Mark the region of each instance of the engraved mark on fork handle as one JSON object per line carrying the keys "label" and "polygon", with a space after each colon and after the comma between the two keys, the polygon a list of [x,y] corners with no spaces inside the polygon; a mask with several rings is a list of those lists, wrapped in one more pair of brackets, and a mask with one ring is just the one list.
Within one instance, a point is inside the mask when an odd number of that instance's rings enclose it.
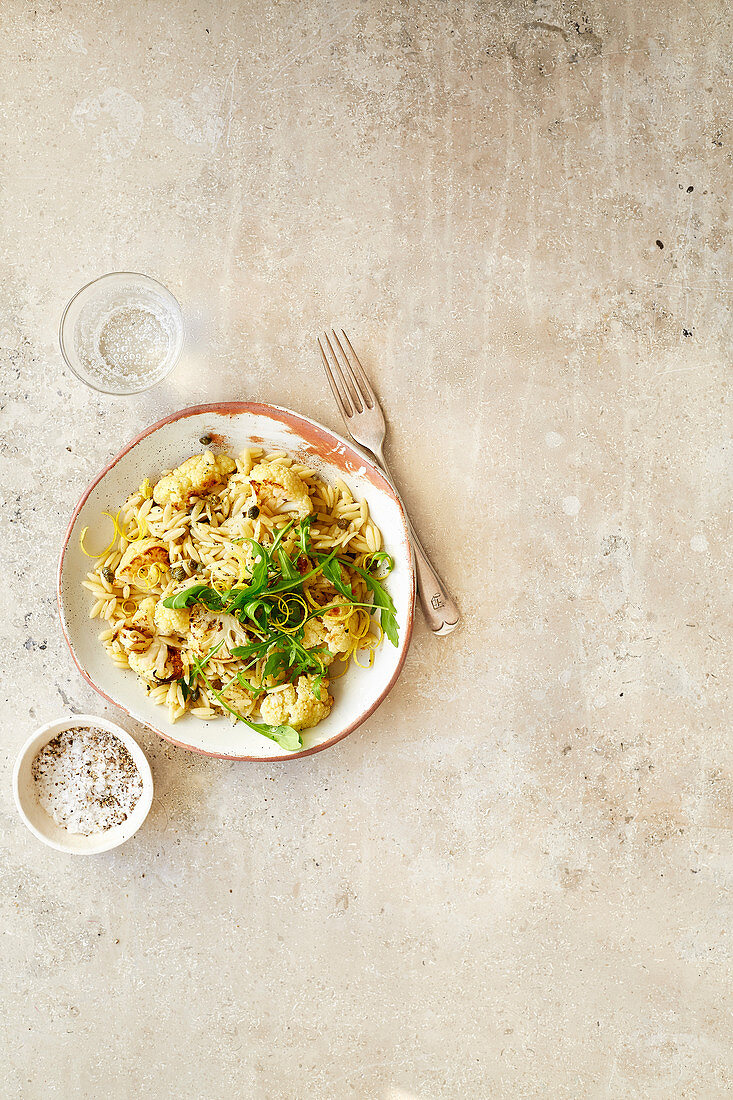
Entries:
{"label": "engraved mark on fork handle", "polygon": [[412,541],[412,549],[414,554],[419,596],[426,620],[433,633],[442,636],[451,633],[461,617],[457,607],[445,589],[437,573],[428,558],[408,518],[408,524]]}

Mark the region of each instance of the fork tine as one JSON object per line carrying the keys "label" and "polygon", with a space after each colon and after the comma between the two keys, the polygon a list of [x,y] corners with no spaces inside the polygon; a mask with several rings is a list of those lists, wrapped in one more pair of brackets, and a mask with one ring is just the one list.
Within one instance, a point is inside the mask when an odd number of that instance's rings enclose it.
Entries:
{"label": "fork tine", "polygon": [[373,408],[376,401],[376,396],[372,388],[364,370],[347,334],[342,328],[342,335],[347,344],[352,358],[353,356],[352,368],[361,384],[361,391],[364,402],[369,409]]}
{"label": "fork tine", "polygon": [[352,396],[352,400],[359,413],[369,407],[361,391],[358,378],[355,374],[351,363],[342,346],[336,331],[331,329],[333,340],[340,353],[340,357],[331,346],[338,366]]}
{"label": "fork tine", "polygon": [[337,355],[335,347],[331,342],[328,332],[325,333],[328,347],[344,388],[349,396],[354,412],[363,412],[363,403],[357,381],[354,377],[347,356],[343,354],[343,349],[340,344],[336,332],[331,329],[335,341],[342,356]]}
{"label": "fork tine", "polygon": [[[341,390],[342,382],[341,378],[336,376],[321,343],[320,336],[317,341],[322,356],[324,367],[331,390],[344,419],[349,419],[354,413],[354,409],[346,393],[342,394]],[[326,334],[325,339],[328,344],[328,338]],[[329,350],[331,350],[329,343]]]}

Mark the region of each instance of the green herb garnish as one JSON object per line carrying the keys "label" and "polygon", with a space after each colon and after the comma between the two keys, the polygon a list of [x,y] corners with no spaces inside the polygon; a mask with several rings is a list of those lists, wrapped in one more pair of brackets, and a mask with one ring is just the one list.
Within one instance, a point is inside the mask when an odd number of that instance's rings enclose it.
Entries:
{"label": "green herb garnish", "polygon": [[240,721],[256,732],[272,740],[288,751],[295,751],[302,746],[302,740],[299,732],[290,726],[286,725],[271,726],[265,723],[253,722],[243,716],[224,699],[223,693],[215,689],[202,670],[203,665],[199,665],[199,673],[210,692],[219,701],[220,705]]}
{"label": "green herb garnish", "polygon": [[[366,568],[360,568],[349,561],[348,566],[363,578],[372,596],[372,604],[356,601],[352,588],[342,578],[337,548],[327,555],[313,552],[310,540],[311,515],[299,521],[293,519],[278,530],[271,546],[266,547],[254,539],[247,539],[253,550],[251,573],[246,584],[221,591],[204,584],[194,584],[163,600],[163,605],[172,609],[181,609],[200,604],[213,612],[233,614],[255,639],[247,644],[231,649],[232,655],[246,662],[245,671],[264,658],[262,679],[293,680],[300,675],[313,675],[316,695],[320,698],[322,685],[327,673],[324,647],[306,648],[303,640],[305,623],[342,604],[332,603],[304,614],[304,583],[320,573],[351,606],[378,611],[382,630],[393,645],[398,646],[398,627],[394,602],[372,571],[381,568],[381,580],[395,563],[383,550],[371,555],[365,562]],[[185,702],[194,688],[196,677],[200,676],[223,707],[246,725],[288,749],[295,749],[303,745],[299,733],[289,726],[272,727],[252,722],[234,710],[205,676],[203,669],[224,643],[222,639],[202,660],[194,662],[189,677],[179,680]],[[305,557],[310,568],[302,575],[283,544],[286,535],[296,526],[294,552]],[[240,673],[236,676],[241,685],[254,694],[261,692]]]}
{"label": "green herb garnish", "polygon": [[187,608],[198,602],[204,604],[209,610],[218,611],[223,609],[221,594],[211,587],[204,584],[195,584],[172,596],[167,597],[163,602],[163,606],[177,610]]}
{"label": "green herb garnish", "polygon": [[396,616],[396,609],[393,601],[389,594],[380,582],[364,570],[352,564],[351,568],[362,576],[373,596],[374,604],[380,611],[380,622],[383,632],[394,646],[398,645],[399,632]]}

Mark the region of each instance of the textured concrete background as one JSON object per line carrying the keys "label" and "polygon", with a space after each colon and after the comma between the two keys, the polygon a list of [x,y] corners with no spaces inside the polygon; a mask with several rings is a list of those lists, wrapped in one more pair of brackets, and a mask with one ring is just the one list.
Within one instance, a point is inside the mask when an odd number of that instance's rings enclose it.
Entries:
{"label": "textured concrete background", "polygon": [[[2,54],[2,424],[3,692],[0,1034],[3,1096],[429,1100],[534,1097],[725,1097],[733,1092],[730,886],[733,762],[725,713],[730,606],[725,597],[730,455],[724,411],[730,358],[731,18],[720,0],[297,2],[4,0]],[[13,756],[33,727],[74,708],[105,710],[76,674],[56,624],[53,575],[62,532],[85,483],[120,445],[152,420],[195,400],[249,398],[282,403],[339,427],[314,349],[313,334],[333,319],[351,329],[391,420],[390,456],[417,525],[466,614],[461,633],[435,640],[420,622],[402,679],[373,720],[333,750],[288,766],[245,766],[198,759],[135,729],[153,763],[158,798],[143,832],[116,854],[77,861],[42,848],[16,819],[9,788]],[[189,352],[171,380],[137,399],[106,398],[87,390],[63,368],[55,333],[63,303],[87,278],[117,268],[147,271],[169,284],[188,310]]]}

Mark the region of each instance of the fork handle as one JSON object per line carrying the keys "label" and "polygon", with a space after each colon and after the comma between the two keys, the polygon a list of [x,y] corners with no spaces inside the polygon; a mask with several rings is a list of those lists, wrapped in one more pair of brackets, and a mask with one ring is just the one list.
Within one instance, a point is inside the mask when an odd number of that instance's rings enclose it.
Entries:
{"label": "fork handle", "polygon": [[424,615],[431,630],[437,635],[447,635],[454,630],[460,619],[460,613],[456,605],[429,559],[413,527],[382,453],[375,451],[371,451],[389,481],[403,506],[412,542],[418,586],[418,592]]}

